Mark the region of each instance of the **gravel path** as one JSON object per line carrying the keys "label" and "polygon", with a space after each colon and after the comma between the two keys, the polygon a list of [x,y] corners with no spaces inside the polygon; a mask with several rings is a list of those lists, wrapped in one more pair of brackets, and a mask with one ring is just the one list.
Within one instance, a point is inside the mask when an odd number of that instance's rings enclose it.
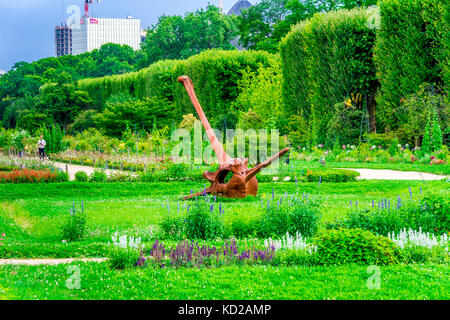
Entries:
{"label": "gravel path", "polygon": [[441,180],[446,178],[446,176],[437,175],[433,174],[409,171],[382,170],[368,169],[351,169],[347,168],[344,170],[350,170],[355,171],[360,173],[362,175],[357,179],[362,180],[417,180],[432,181]]}
{"label": "gravel path", "polygon": [[[75,180],[75,174],[80,171],[84,171],[87,175],[91,175],[94,172],[95,168],[88,166],[75,165],[56,162],[52,162],[53,166],[60,169],[64,171],[66,171],[66,167],[67,165],[70,180]],[[119,170],[115,170],[109,169],[105,171],[108,175],[114,172],[122,172]]]}
{"label": "gravel path", "polygon": [[49,265],[54,265],[69,264],[75,262],[95,262],[99,263],[103,262],[107,260],[106,258],[93,258],[91,259],[0,259],[0,266],[9,265],[24,265],[28,266]]}
{"label": "gravel path", "polygon": [[[408,171],[383,170],[371,169],[360,169],[344,168],[342,169],[355,171],[360,173],[362,175],[357,179],[362,180],[419,180],[432,181],[441,180],[447,178],[446,176],[438,175],[427,173]],[[67,166],[69,173],[70,180],[75,180],[75,174],[79,171],[83,171],[90,175],[94,171],[93,167],[69,164],[54,162],[54,166],[61,169],[65,171]],[[110,174],[114,172],[121,172],[118,170],[106,169],[107,174]]]}

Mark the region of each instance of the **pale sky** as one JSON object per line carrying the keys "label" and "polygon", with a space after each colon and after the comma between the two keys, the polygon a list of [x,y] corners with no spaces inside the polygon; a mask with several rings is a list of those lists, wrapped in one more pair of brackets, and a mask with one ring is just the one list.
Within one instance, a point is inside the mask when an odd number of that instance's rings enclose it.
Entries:
{"label": "pale sky", "polygon": [[[84,13],[84,0],[0,0],[0,74],[5,70],[9,70],[13,64],[19,61],[31,62],[46,57],[55,56],[54,27],[67,19],[69,15],[66,11],[70,5],[79,5]],[[142,26],[145,28],[156,23],[158,17],[164,14],[169,15],[182,14],[206,7],[208,3],[218,6],[219,0],[103,0],[99,3],[92,4],[91,16],[123,18],[130,16],[141,19]],[[237,0],[223,0],[225,13],[229,10]],[[260,0],[249,0],[253,5]]]}

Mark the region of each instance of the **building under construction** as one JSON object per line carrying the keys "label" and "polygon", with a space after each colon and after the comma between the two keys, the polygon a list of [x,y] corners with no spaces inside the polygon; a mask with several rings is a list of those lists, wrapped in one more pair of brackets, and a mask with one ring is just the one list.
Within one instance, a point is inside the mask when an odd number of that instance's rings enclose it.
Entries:
{"label": "building under construction", "polygon": [[66,55],[71,55],[72,53],[72,29],[66,24],[62,24],[60,25],[55,27],[55,31],[56,57],[58,57]]}
{"label": "building under construction", "polygon": [[124,19],[116,18],[95,18],[90,16],[89,7],[95,0],[85,0],[85,12],[78,25],[68,26],[66,24],[55,27],[56,56],[68,55],[71,54],[76,55],[98,49],[103,45],[108,43],[112,43],[129,46],[136,50],[140,49],[142,34],[140,19],[134,19],[130,17]]}

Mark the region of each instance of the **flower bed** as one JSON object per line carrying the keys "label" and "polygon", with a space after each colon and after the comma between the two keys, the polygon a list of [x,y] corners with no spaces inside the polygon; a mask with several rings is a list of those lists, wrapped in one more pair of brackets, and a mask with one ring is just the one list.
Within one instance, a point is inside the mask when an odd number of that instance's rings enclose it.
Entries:
{"label": "flower bed", "polygon": [[55,173],[48,171],[42,171],[27,169],[22,169],[20,170],[16,170],[8,172],[0,172],[0,183],[39,183],[60,182],[67,181],[64,173]]}

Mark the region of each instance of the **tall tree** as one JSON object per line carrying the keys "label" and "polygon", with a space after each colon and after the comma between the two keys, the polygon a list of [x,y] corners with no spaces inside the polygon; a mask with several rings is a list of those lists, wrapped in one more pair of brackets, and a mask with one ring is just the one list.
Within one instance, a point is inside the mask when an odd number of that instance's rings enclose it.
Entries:
{"label": "tall tree", "polygon": [[271,52],[278,52],[278,42],[291,30],[292,26],[303,20],[311,17],[318,12],[325,12],[344,8],[349,9],[355,7],[368,6],[376,4],[377,0],[263,0],[258,4],[243,11],[237,21],[239,39],[239,43],[245,48],[257,50],[265,50]]}
{"label": "tall tree", "polygon": [[218,48],[225,49],[233,49],[231,42],[237,35],[237,30],[235,22],[236,16],[231,16],[223,15],[216,6],[209,5],[206,9],[202,9],[192,13],[187,13],[184,17],[180,16],[164,16],[160,17],[156,25],[152,26],[147,32],[147,37],[142,49],[147,56],[147,61],[149,64],[162,59],[184,59],[208,49]]}

